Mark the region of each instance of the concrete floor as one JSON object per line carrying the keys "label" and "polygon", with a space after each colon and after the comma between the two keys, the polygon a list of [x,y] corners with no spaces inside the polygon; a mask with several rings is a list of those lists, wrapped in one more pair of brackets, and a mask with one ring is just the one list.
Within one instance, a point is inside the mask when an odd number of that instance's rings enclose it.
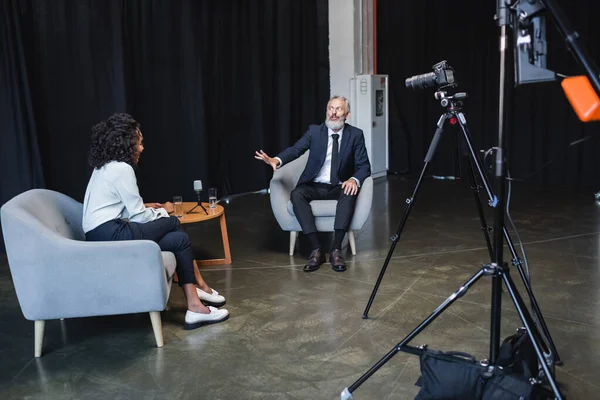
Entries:
{"label": "concrete floor", "polygon": [[[235,199],[226,209],[233,259],[232,266],[203,268],[202,273],[208,283],[226,296],[231,317],[227,322],[191,331],[183,331],[184,302],[180,289],[173,287],[169,311],[163,313],[165,348],[156,349],[148,314],[47,321],[43,358],[33,359],[33,323],[22,317],[5,257],[0,255],[0,397],[6,399],[337,399],[342,389],[353,383],[485,263],[489,260],[469,186],[459,181],[425,181],[367,320],[361,316],[397,228],[414,181],[391,177],[375,180],[373,211],[364,228],[356,236],[358,256],[347,255],[348,271],[336,274],[327,263],[314,273],[303,273],[302,267],[309,253],[307,239],[301,236],[295,257],[287,255],[289,235],[281,231],[272,215],[268,196],[256,195]],[[600,383],[596,381],[600,367],[600,264],[600,207],[589,193],[515,187],[511,207],[527,252],[533,287],[559,352],[566,365],[557,369],[557,378],[568,399],[594,399],[600,397]],[[490,278],[484,277],[412,342],[416,345],[427,343],[431,348],[465,351],[486,359],[489,345],[490,309]],[[400,352],[353,393],[355,399],[412,399],[418,393],[419,358]],[[218,250],[220,237],[217,221],[187,228],[200,258],[220,256]],[[521,325],[509,297],[505,296],[502,312],[502,338],[511,334]],[[330,234],[321,235],[327,251],[332,239]],[[514,280],[521,282],[513,268]]]}

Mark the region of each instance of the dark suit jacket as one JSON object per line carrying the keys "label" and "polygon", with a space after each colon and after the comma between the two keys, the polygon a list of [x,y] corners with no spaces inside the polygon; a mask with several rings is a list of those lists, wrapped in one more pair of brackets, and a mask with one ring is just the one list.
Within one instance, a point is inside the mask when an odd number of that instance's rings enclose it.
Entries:
{"label": "dark suit jacket", "polygon": [[[301,156],[306,150],[310,150],[308,160],[305,168],[298,181],[298,185],[309,182],[312,182],[319,172],[326,158],[328,139],[328,127],[324,124],[319,125],[311,125],[306,132],[293,146],[288,148],[276,156],[281,159],[283,164],[286,164]],[[367,177],[371,175],[371,169],[365,145],[364,135],[362,130],[345,123],[339,151],[338,177],[342,183],[352,177],[357,178],[361,185]]]}

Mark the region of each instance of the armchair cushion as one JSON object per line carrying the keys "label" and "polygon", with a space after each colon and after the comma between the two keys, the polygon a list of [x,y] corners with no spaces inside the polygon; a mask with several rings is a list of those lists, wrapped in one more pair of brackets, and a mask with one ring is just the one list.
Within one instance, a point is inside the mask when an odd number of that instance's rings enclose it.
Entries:
{"label": "armchair cushion", "polygon": [[[337,200],[312,200],[310,204],[314,217],[332,217],[336,215]],[[292,201],[288,201],[287,209],[290,214],[295,217]]]}

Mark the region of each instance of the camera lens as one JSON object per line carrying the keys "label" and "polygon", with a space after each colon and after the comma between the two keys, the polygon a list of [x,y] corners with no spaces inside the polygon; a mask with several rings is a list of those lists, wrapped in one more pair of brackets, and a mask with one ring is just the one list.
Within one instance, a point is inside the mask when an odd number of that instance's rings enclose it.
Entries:
{"label": "camera lens", "polygon": [[420,89],[425,89],[429,87],[433,87],[437,84],[437,80],[436,75],[434,72],[418,75],[406,79],[405,84],[406,88],[412,88],[413,90]]}

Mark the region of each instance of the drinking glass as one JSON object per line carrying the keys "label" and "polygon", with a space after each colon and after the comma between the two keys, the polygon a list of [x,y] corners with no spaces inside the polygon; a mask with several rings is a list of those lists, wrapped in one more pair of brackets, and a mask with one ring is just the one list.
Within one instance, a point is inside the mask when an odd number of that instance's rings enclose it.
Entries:
{"label": "drinking glass", "polygon": [[172,214],[178,218],[182,218],[184,214],[183,209],[183,200],[182,196],[175,196],[173,199],[174,209],[174,213]]}
{"label": "drinking glass", "polygon": [[216,208],[217,204],[217,188],[209,188],[208,190],[209,208]]}

